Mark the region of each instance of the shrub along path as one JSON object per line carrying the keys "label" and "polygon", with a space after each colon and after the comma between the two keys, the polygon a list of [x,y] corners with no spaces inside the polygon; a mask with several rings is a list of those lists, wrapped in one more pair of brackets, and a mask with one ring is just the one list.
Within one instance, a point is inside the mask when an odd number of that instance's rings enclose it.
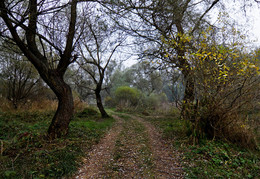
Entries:
{"label": "shrub along path", "polygon": [[169,144],[163,141],[161,135],[153,125],[139,117],[127,115],[118,114],[113,116],[117,120],[116,124],[101,141],[100,143],[96,145],[90,153],[88,158],[84,159],[84,165],[73,178],[183,178],[183,172],[179,162],[180,154],[172,149]]}

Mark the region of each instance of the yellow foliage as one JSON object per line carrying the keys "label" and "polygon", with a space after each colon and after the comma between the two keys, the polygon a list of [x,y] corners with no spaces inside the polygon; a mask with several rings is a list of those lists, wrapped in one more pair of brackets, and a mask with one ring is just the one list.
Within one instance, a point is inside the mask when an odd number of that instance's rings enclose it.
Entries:
{"label": "yellow foliage", "polygon": [[[242,52],[243,47],[240,45],[242,44],[240,40],[246,37],[239,34],[241,33],[233,27],[232,30],[234,37],[237,33],[241,39],[239,39],[231,44],[227,45],[219,45],[211,41],[211,35],[212,27],[210,27],[201,33],[200,41],[196,40],[191,36],[187,34],[178,33],[169,37],[162,37],[162,41],[167,47],[167,49],[184,50],[186,55],[180,56],[176,54],[170,54],[166,49],[165,53],[164,58],[173,57],[177,57],[175,58],[186,60],[187,64],[178,68],[181,70],[190,70],[190,74],[197,76],[202,76],[204,81],[204,85],[211,84],[212,81],[220,85],[225,83],[234,78],[244,77],[256,74],[260,74],[256,59],[260,52],[258,52],[258,55],[254,54],[246,54]],[[190,43],[192,43],[193,48],[190,48]],[[195,46],[197,50],[193,51]],[[228,14],[222,14],[225,16]]]}

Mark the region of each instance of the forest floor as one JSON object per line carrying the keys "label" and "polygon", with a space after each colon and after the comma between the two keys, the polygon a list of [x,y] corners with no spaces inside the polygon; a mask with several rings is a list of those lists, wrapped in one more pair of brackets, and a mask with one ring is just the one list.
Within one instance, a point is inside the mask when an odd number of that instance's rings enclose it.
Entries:
{"label": "forest floor", "polygon": [[97,145],[93,147],[92,151],[88,153],[86,158],[83,159],[83,164],[76,174],[71,178],[150,178],[183,178],[183,171],[180,162],[180,158],[181,154],[176,150],[173,149],[169,143],[162,139],[162,134],[152,124],[140,117],[125,114],[123,115],[114,114],[113,116],[117,122]]}

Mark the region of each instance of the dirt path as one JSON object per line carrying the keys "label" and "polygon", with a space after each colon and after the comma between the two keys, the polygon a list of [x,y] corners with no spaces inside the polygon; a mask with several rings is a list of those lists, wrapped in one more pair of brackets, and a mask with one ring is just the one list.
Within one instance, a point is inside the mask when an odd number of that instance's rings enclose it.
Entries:
{"label": "dirt path", "polygon": [[102,140],[95,146],[86,159],[84,159],[84,166],[80,169],[78,173],[74,178],[182,178],[182,170],[178,161],[180,156],[178,152],[174,151],[169,144],[163,142],[160,134],[153,125],[139,117],[125,115],[121,117],[114,116],[118,122]]}
{"label": "dirt path", "polygon": [[152,157],[152,153],[149,144],[149,137],[144,126],[136,120],[126,116],[124,117],[125,121],[123,124],[123,129],[119,135],[116,140],[116,145],[113,152],[113,159],[107,167],[107,173],[105,178],[154,178]]}
{"label": "dirt path", "polygon": [[106,168],[104,168],[104,164],[108,163],[112,155],[112,152],[115,145],[115,139],[118,135],[122,129],[122,120],[116,116],[113,116],[117,121],[115,125],[110,130],[106,136],[95,146],[94,147],[88,155],[88,157],[83,160],[84,165],[83,166],[73,178],[78,179],[87,179],[92,178],[94,179],[102,177],[106,172]]}

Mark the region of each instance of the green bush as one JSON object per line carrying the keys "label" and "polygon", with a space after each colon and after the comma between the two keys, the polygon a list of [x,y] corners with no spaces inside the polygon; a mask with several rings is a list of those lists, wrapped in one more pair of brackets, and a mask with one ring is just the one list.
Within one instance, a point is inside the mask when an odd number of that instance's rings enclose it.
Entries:
{"label": "green bush", "polygon": [[151,109],[154,109],[160,107],[162,103],[163,103],[167,101],[167,97],[166,97],[165,93],[157,94],[153,93],[151,94],[145,98],[144,99],[144,103],[145,107],[147,107]]}
{"label": "green bush", "polygon": [[141,94],[136,88],[132,88],[128,86],[120,86],[122,87],[118,87],[115,92],[115,98],[118,106],[125,107],[137,106],[140,98]]}

